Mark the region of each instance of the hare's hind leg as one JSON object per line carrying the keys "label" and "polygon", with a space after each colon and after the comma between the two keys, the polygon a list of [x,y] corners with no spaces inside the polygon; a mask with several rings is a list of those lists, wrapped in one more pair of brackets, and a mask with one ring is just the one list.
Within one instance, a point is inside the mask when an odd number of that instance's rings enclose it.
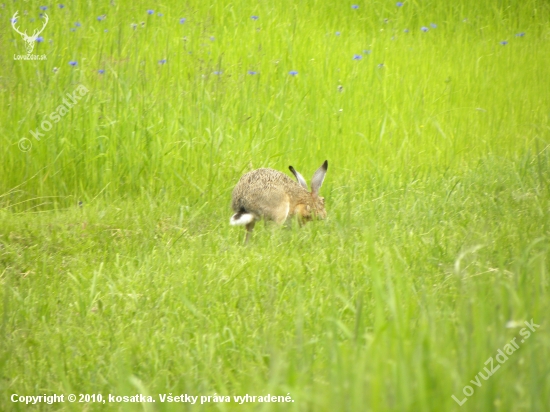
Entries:
{"label": "hare's hind leg", "polygon": [[288,198],[282,202],[277,205],[271,212],[272,218],[276,223],[276,224],[281,225],[286,222],[289,215],[290,207],[290,203],[288,199]]}
{"label": "hare's hind leg", "polygon": [[255,221],[253,219],[253,221],[249,223],[244,227],[246,227],[246,231],[245,244],[247,244],[251,236],[253,229],[255,225]]}

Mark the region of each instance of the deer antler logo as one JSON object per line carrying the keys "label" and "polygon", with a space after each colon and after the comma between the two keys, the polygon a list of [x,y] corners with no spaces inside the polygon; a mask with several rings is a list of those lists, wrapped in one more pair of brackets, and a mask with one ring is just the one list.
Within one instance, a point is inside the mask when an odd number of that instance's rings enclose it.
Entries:
{"label": "deer antler logo", "polygon": [[40,30],[36,28],[31,36],[27,35],[26,31],[22,33],[15,25],[18,15],[18,11],[16,11],[11,20],[12,26],[15,31],[21,35],[23,39],[26,43],[25,47],[27,51],[27,54],[31,54],[34,48],[35,42],[39,35],[45,28],[49,20],[48,14],[44,14],[44,21],[43,26]]}

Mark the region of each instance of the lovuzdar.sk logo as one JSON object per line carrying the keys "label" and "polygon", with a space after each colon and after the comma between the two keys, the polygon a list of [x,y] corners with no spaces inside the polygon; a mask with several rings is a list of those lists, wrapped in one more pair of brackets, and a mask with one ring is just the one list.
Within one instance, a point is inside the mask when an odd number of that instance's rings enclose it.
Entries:
{"label": "lovuzdar.sk logo", "polygon": [[49,20],[48,14],[43,14],[44,20],[43,25],[41,29],[35,29],[32,35],[28,35],[26,29],[23,33],[15,26],[18,21],[18,11],[16,11],[11,20],[12,28],[19,34],[20,34],[25,42],[25,46],[27,53],[26,55],[14,55],[14,60],[46,60],[46,54],[38,55],[32,54],[37,39],[42,32],[45,28]]}

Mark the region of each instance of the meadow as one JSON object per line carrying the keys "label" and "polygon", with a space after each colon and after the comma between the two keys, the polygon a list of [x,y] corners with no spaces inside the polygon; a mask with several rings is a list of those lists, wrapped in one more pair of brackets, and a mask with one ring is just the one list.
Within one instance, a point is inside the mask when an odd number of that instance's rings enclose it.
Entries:
{"label": "meadow", "polygon": [[[9,1],[0,5],[0,409],[4,411],[50,410],[69,411],[547,411],[550,404],[550,98],[550,3],[541,0],[440,2],[427,0],[279,1],[70,1],[59,3]],[[303,226],[257,225],[250,243],[243,245],[244,229],[229,226],[231,191],[243,173],[264,166],[287,172],[291,164],[308,180],[326,158],[330,165],[321,193],[326,199],[328,219]],[[43,26],[47,14],[48,22],[34,43],[33,54],[48,56],[45,60],[28,61],[13,57],[27,54],[22,37],[11,26],[28,33]],[[25,405],[18,396],[65,395],[64,403]],[[155,403],[108,401],[108,396],[150,395]],[[168,402],[163,396],[198,395],[197,402]],[[234,396],[270,397],[241,403]],[[96,395],[82,404],[78,394]]]}

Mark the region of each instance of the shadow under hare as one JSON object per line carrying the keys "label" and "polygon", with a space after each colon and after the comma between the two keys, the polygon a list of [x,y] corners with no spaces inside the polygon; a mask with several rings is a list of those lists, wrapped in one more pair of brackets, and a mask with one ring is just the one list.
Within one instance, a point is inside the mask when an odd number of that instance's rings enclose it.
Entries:
{"label": "shadow under hare", "polygon": [[296,215],[301,224],[314,219],[324,219],[327,214],[325,209],[324,198],[318,194],[324,180],[328,167],[328,161],[325,161],[314,174],[311,183],[311,193],[308,189],[305,179],[290,165],[289,169],[296,178],[297,182],[282,172],[273,169],[265,168],[256,169],[242,176],[232,193],[232,208],[235,213],[230,220],[230,225],[244,225],[247,231],[245,242],[249,240],[250,236],[256,222],[262,219],[273,221],[280,225]]}

